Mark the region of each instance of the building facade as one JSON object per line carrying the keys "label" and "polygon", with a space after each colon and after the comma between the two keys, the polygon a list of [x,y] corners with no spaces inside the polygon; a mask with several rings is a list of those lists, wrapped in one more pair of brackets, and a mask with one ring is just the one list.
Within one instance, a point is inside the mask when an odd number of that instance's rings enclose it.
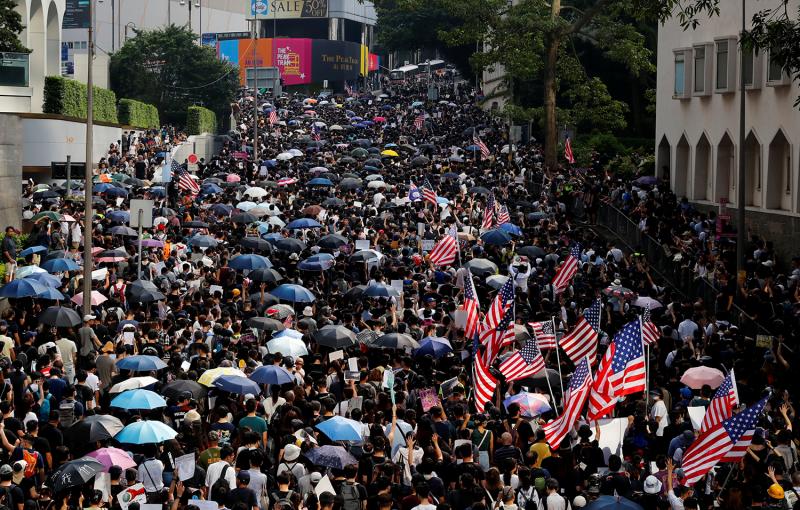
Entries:
{"label": "building facade", "polygon": [[[794,105],[800,89],[780,67],[771,63],[769,51],[742,53],[738,43],[743,15],[749,28],[753,14],[758,11],[778,6],[781,0],[763,0],[748,3],[743,14],[739,2],[722,2],[720,15],[702,19],[697,29],[684,31],[675,18],[660,28],[658,38],[658,67],[656,137],[656,175],[669,180],[674,193],[699,204],[714,205],[724,201],[737,208],[737,185],[740,148],[739,112],[741,94],[745,95],[745,130],[744,159],[746,171],[746,206],[753,224],[796,224],[800,211],[800,112]],[[789,0],[788,13],[796,14],[800,0]],[[743,73],[745,83],[744,91],[739,85]]]}

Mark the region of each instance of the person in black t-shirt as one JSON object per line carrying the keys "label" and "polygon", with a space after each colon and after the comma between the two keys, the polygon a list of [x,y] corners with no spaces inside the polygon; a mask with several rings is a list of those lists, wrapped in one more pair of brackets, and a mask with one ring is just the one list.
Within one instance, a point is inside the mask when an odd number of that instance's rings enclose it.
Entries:
{"label": "person in black t-shirt", "polygon": [[236,477],[236,488],[230,491],[226,506],[229,508],[233,508],[236,504],[241,503],[245,504],[248,510],[259,510],[259,506],[258,499],[254,491],[248,487],[250,480],[250,473],[247,471],[240,471]]}

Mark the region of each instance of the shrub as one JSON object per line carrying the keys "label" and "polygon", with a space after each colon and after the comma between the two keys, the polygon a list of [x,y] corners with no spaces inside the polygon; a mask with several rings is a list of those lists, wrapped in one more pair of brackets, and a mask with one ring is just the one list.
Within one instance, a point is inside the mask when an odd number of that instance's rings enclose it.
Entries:
{"label": "shrub", "polygon": [[[82,119],[87,117],[86,85],[77,81],[57,76],[48,76],[45,80],[43,112]],[[112,91],[98,87],[93,87],[94,93],[94,120],[112,123],[117,123],[116,95]]]}
{"label": "shrub", "polygon": [[187,111],[187,118],[186,122],[187,126],[187,130],[190,135],[195,135],[205,133],[215,134],[217,125],[216,116],[214,112],[206,108],[198,106],[190,106]]}
{"label": "shrub", "polygon": [[142,128],[158,128],[160,125],[159,113],[156,106],[131,99],[122,98],[119,102],[119,119],[121,124]]}

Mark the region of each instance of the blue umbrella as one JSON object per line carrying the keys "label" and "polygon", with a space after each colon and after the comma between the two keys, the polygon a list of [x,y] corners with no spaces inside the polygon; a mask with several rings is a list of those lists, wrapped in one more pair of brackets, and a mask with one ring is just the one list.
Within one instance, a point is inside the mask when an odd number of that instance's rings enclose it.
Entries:
{"label": "blue umbrella", "polygon": [[452,348],[449,341],[445,338],[439,337],[426,337],[420,341],[420,347],[415,352],[415,356],[423,356],[429,354],[435,358],[440,358],[452,351]]}
{"label": "blue umbrella", "polygon": [[323,271],[331,268],[334,264],[334,258],[331,254],[321,253],[320,254],[314,255],[302,261],[298,265],[298,269],[309,271]]}
{"label": "blue umbrella", "polygon": [[201,185],[201,194],[217,194],[223,192],[222,188],[213,183],[209,183]]}
{"label": "blue umbrella", "polygon": [[481,235],[481,239],[487,244],[491,245],[502,246],[507,244],[511,242],[511,236],[507,232],[503,230],[498,228],[498,229],[489,230]]}
{"label": "blue umbrella", "polygon": [[127,211],[117,210],[119,211],[113,211],[107,214],[106,217],[113,222],[122,223],[127,223],[130,218],[130,213]]}
{"label": "blue umbrella", "polygon": [[522,231],[520,227],[511,223],[503,223],[499,228],[503,230],[512,235],[518,236],[522,236]]}
{"label": "blue umbrella", "polygon": [[161,198],[164,198],[166,195],[166,189],[163,187],[153,187],[149,189],[149,193],[154,196]]}
{"label": "blue umbrella", "polygon": [[156,158],[165,158],[166,156],[166,152],[161,151],[156,154]]}
{"label": "blue umbrella", "polygon": [[187,244],[191,246],[202,248],[215,247],[219,244],[214,238],[204,235],[196,235],[188,240]]}
{"label": "blue umbrella", "polygon": [[294,220],[287,224],[285,228],[291,230],[296,229],[319,228],[322,226],[320,223],[315,220],[308,218],[300,218]]}
{"label": "blue umbrella", "polygon": [[0,288],[0,297],[13,298],[17,298],[34,297],[46,291],[47,287],[37,281],[29,279],[17,279],[19,280],[14,280]]}
{"label": "blue umbrella", "polygon": [[475,152],[475,151],[479,151],[481,149],[476,145],[470,145],[466,147],[465,150]]}
{"label": "blue umbrella", "polygon": [[148,410],[165,407],[167,404],[164,398],[159,394],[149,390],[143,389],[134,389],[123,392],[113,399],[110,403],[111,407],[115,407],[130,410]]}
{"label": "blue umbrella", "polygon": [[333,441],[361,441],[363,438],[362,424],[357,421],[339,416],[335,416],[316,425],[317,429],[324,433],[327,437]]}
{"label": "blue umbrella", "polygon": [[414,108],[421,106],[423,106],[424,103],[420,101],[415,101],[411,103],[411,107]]}
{"label": "blue umbrella", "polygon": [[45,291],[36,296],[41,299],[56,300],[61,301],[67,298],[59,291],[55,288],[47,287]]}
{"label": "blue umbrella", "polygon": [[93,186],[93,192],[96,193],[104,193],[111,189],[117,187],[109,183],[98,183]]}
{"label": "blue umbrella", "polygon": [[630,500],[620,496],[613,496],[603,495],[585,507],[588,510],[642,510],[642,506]]}
{"label": "blue umbrella", "polygon": [[384,284],[380,284],[376,283],[368,286],[363,292],[362,295],[368,297],[399,297],[399,292],[394,288],[390,286]]}
{"label": "blue umbrella", "polygon": [[210,211],[217,215],[230,215],[233,208],[229,205],[225,204],[215,204],[210,207]]}
{"label": "blue umbrella", "polygon": [[48,248],[43,246],[32,246],[21,251],[19,256],[23,258],[33,254],[40,253],[48,251]]}
{"label": "blue umbrella", "polygon": [[306,458],[315,465],[329,467],[335,469],[343,469],[349,465],[358,464],[358,460],[354,457],[341,446],[324,445],[310,450],[305,454]]}
{"label": "blue umbrella", "polygon": [[313,293],[304,287],[296,284],[283,284],[272,290],[271,294],[279,299],[294,302],[314,302],[316,299]]}
{"label": "blue umbrella", "polygon": [[214,380],[213,386],[219,389],[227,392],[241,395],[250,394],[256,395],[260,393],[260,388],[257,383],[246,377],[235,375],[222,375]]}
{"label": "blue umbrella", "polygon": [[258,368],[248,377],[255,382],[261,384],[276,384],[281,385],[295,382],[295,378],[289,371],[282,367],[274,365],[266,365]]}
{"label": "blue umbrella", "polygon": [[25,277],[25,279],[33,280],[41,284],[55,289],[60,288],[62,284],[61,279],[54,276],[48,273],[44,272],[45,273],[38,273]]}
{"label": "blue umbrella", "polygon": [[119,369],[130,370],[136,372],[158,370],[166,367],[167,365],[159,358],[155,356],[139,355],[134,355],[123,358],[117,362],[117,366]]}
{"label": "blue umbrella", "polygon": [[162,422],[153,420],[133,422],[121,430],[115,437],[118,442],[128,444],[144,444],[159,443],[173,439],[177,436],[177,432]]}
{"label": "blue umbrella", "polygon": [[125,189],[113,186],[104,192],[107,196],[114,197],[127,197],[129,192]]}
{"label": "blue umbrella", "polygon": [[246,254],[237,256],[231,259],[228,265],[230,268],[238,270],[252,270],[272,267],[271,261],[267,258],[263,256],[255,254]]}
{"label": "blue umbrella", "polygon": [[307,184],[310,186],[334,186],[333,182],[326,178],[315,178],[310,180]]}
{"label": "blue umbrella", "polygon": [[69,271],[75,271],[79,269],[79,266],[72,260],[65,258],[57,258],[53,259],[47,260],[41,264],[42,269],[44,269],[50,273],[59,273]]}

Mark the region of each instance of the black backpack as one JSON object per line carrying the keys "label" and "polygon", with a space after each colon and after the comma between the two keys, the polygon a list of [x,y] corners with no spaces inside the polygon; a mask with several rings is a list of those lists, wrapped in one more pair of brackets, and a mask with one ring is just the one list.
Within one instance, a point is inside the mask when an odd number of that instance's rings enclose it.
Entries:
{"label": "black backpack", "polygon": [[226,494],[230,491],[230,486],[229,482],[225,478],[227,471],[230,467],[229,465],[225,465],[222,470],[218,479],[214,483],[211,487],[210,494],[215,494],[217,490],[223,489]]}

